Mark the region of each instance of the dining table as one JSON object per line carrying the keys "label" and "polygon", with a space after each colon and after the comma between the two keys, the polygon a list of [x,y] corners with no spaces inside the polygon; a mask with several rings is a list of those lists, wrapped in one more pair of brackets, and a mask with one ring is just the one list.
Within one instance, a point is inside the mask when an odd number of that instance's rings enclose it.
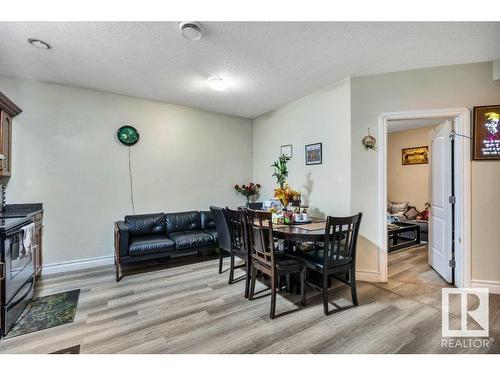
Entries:
{"label": "dining table", "polygon": [[284,240],[288,242],[324,242],[325,234],[326,220],[321,218],[311,218],[309,223],[281,224],[273,224],[273,236],[278,239]]}

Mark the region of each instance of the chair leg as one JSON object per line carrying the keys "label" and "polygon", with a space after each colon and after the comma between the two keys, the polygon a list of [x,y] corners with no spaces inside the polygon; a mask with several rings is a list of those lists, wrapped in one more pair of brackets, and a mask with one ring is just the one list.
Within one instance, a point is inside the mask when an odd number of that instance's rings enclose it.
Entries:
{"label": "chair leg", "polygon": [[118,282],[120,281],[122,277],[121,266],[119,263],[120,262],[115,261],[115,268],[116,278],[116,282]]}
{"label": "chair leg", "polygon": [[230,256],[230,267],[229,280],[229,284],[232,284],[234,280],[234,272],[235,262],[235,258],[233,253],[231,253]]}
{"label": "chair leg", "polygon": [[305,267],[300,273],[300,285],[301,301],[301,305],[304,306],[306,305],[306,282],[307,270]]}
{"label": "chair leg", "polygon": [[247,259],[245,266],[246,271],[245,280],[245,298],[249,298],[250,279],[250,274],[251,270],[250,263]]}
{"label": "chair leg", "polygon": [[329,315],[328,302],[328,285],[329,281],[327,280],[329,279],[327,275],[323,275],[323,288],[322,293],[323,297],[324,313],[325,315]]}
{"label": "chair leg", "polygon": [[355,270],[353,269],[351,269],[350,274],[350,279],[351,293],[352,297],[353,305],[358,306],[359,303],[358,302],[357,292],[356,283]]}
{"label": "chair leg", "polygon": [[251,279],[249,296],[249,300],[253,300],[254,296],[256,279],[257,275],[257,271],[254,265],[252,263],[251,268]]}
{"label": "chair leg", "polygon": [[286,276],[286,285],[285,283],[286,288],[285,289],[287,293],[291,293],[291,276],[292,275],[288,274]]}
{"label": "chair leg", "polygon": [[271,303],[270,314],[270,318],[273,319],[275,318],[276,302],[276,292],[277,288],[278,276],[275,275],[275,276],[271,278]]}
{"label": "chair leg", "polygon": [[222,272],[223,260],[223,250],[221,249],[219,249],[219,274],[223,273]]}

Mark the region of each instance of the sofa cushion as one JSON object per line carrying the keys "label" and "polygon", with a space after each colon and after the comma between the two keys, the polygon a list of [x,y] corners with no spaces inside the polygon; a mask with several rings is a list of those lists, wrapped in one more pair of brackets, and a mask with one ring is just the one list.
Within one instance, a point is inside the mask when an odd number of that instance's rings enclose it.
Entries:
{"label": "sofa cushion", "polygon": [[401,213],[399,214],[404,214],[408,209],[409,202],[392,202],[390,201],[389,200],[387,209],[390,214],[396,214]]}
{"label": "sofa cushion", "polygon": [[404,213],[404,215],[407,219],[412,220],[416,219],[416,218],[419,214],[415,207],[410,207],[408,211]]}
{"label": "sofa cushion", "polygon": [[175,245],[173,241],[165,234],[153,234],[151,235],[145,235],[133,237],[132,236],[130,240],[129,253],[130,256],[138,256],[159,253],[171,250],[175,250]]}
{"label": "sofa cushion", "polygon": [[197,211],[189,211],[185,212],[169,213],[165,214],[166,226],[167,233],[182,232],[184,231],[197,230],[201,229],[201,222],[200,213]]}
{"label": "sofa cushion", "polygon": [[187,231],[170,233],[169,236],[174,242],[177,250],[191,248],[201,247],[208,246],[216,244],[213,236],[201,230],[193,230],[191,231]]}
{"label": "sofa cushion", "polygon": [[218,234],[216,228],[206,228],[208,229],[203,229],[204,232],[210,234],[214,240],[214,242],[218,242]]}
{"label": "sofa cushion", "polygon": [[125,223],[129,226],[130,235],[134,236],[137,235],[156,234],[165,233],[166,228],[165,223],[165,215],[162,213],[157,213],[153,214],[131,215],[125,216]]}
{"label": "sofa cushion", "polygon": [[216,228],[216,227],[212,212],[210,211],[200,211],[201,223],[201,228],[203,229],[212,228]]}

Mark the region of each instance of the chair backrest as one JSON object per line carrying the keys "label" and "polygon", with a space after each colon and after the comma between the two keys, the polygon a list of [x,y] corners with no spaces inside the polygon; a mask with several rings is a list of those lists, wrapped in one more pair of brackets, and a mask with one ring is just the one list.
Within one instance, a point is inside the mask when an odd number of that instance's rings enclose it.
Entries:
{"label": "chair backrest", "polygon": [[248,250],[248,240],[246,227],[245,214],[243,210],[233,210],[226,207],[225,212],[226,219],[228,226],[230,235],[231,249],[237,251],[246,253]]}
{"label": "chair backrest", "polygon": [[326,268],[330,265],[340,262],[339,261],[347,263],[355,262],[358,235],[362,217],[362,213],[361,212],[353,216],[345,217],[327,217],[325,235],[324,267]]}
{"label": "chair backrest", "polygon": [[272,214],[268,212],[246,209],[246,216],[248,231],[250,241],[250,249],[253,259],[260,262],[273,269],[275,264],[275,253],[273,237]]}
{"label": "chair backrest", "polygon": [[211,206],[210,209],[212,213],[215,224],[218,237],[219,247],[220,248],[227,251],[231,251],[231,238],[229,229],[224,208],[213,206]]}
{"label": "chair backrest", "polygon": [[263,202],[249,202],[246,204],[247,208],[254,210],[262,210],[263,208]]}

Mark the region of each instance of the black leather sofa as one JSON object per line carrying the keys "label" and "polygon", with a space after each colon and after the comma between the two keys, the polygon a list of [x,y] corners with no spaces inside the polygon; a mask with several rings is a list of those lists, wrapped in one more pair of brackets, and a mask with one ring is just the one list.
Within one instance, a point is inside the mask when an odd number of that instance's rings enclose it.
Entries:
{"label": "black leather sofa", "polygon": [[218,238],[214,220],[211,211],[188,211],[189,212],[143,214],[125,216],[124,220],[115,222],[115,257],[116,279],[117,283],[122,277],[121,265],[125,264],[183,255],[194,254],[209,250],[218,249]]}

